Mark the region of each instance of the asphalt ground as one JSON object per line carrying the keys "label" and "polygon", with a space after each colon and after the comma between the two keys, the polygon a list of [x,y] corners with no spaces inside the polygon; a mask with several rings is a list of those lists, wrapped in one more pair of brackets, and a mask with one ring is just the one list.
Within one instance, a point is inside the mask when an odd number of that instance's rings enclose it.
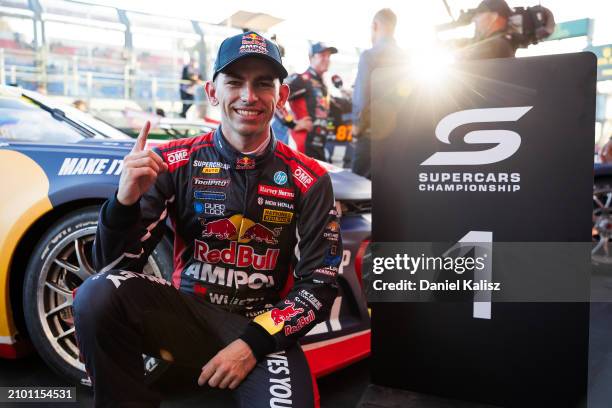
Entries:
{"label": "asphalt ground", "polygon": [[[168,408],[190,407],[225,408],[233,407],[233,401],[228,392],[201,388],[196,385],[197,374],[170,369],[155,386],[166,397],[161,407]],[[325,377],[319,379],[318,383],[321,397],[321,408],[334,408],[355,407],[369,382],[369,373],[368,360],[366,359]],[[69,387],[73,385],[64,380],[48,367],[42,359],[35,353],[27,357],[17,360],[0,360],[0,387]],[[0,407],[14,407],[18,408],[41,407],[64,407],[69,408],[93,406],[93,394],[90,388],[79,386],[77,390],[77,403],[0,403]]]}

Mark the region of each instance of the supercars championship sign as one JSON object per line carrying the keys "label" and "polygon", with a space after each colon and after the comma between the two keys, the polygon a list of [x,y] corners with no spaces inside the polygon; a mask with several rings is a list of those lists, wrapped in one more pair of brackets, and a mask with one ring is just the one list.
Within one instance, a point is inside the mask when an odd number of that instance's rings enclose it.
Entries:
{"label": "supercars championship sign", "polygon": [[589,256],[591,228],[596,61],[592,53],[583,53],[530,58],[477,61],[454,66],[446,76],[428,84],[399,69],[378,70],[373,76],[373,240],[372,267],[365,283],[372,306],[372,382],[377,385],[505,407],[546,406],[575,406],[586,399],[588,359],[589,309]]}

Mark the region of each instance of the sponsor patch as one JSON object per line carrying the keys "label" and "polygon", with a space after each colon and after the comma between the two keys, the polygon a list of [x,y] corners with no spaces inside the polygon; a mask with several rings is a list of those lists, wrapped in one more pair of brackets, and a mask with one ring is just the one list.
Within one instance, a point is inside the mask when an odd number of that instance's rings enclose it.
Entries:
{"label": "sponsor patch", "polygon": [[287,175],[285,172],[281,171],[277,171],[274,175],[274,182],[279,185],[283,185],[287,183]]}
{"label": "sponsor patch", "polygon": [[[213,285],[240,289],[244,287],[255,290],[263,288],[272,288],[275,284],[272,274],[268,274],[260,272],[250,272],[198,262],[192,262],[183,272],[184,276],[194,280]],[[215,299],[211,299],[212,303],[223,304],[228,304],[228,300],[232,304],[238,304],[234,302],[233,296],[228,299],[220,294],[216,294]],[[252,302],[246,301],[240,304],[250,303],[263,300],[263,298],[253,298]]]}
{"label": "sponsor patch", "polygon": [[218,168],[226,170],[230,169],[230,165],[226,163],[216,162],[203,161],[199,160],[194,160],[193,163],[193,167],[214,168]]}
{"label": "sponsor patch", "polygon": [[223,216],[225,211],[225,206],[224,204],[195,202],[194,205],[194,209],[197,214],[203,214],[217,216]]}
{"label": "sponsor patch", "polygon": [[273,335],[281,331],[285,322],[300,314],[304,313],[304,308],[295,308],[295,303],[287,300],[285,300],[286,307],[281,309],[279,308],[275,308],[267,312],[256,317],[254,321],[260,325],[269,333]]}
{"label": "sponsor patch", "polygon": [[220,173],[221,168],[219,167],[212,167],[208,168],[203,168],[202,171],[203,174],[216,174]]}
{"label": "sponsor patch", "polygon": [[255,160],[250,158],[246,156],[243,157],[236,160],[236,169],[239,170],[250,170],[255,168]]}
{"label": "sponsor patch", "polygon": [[263,214],[262,221],[279,224],[290,224],[292,220],[293,214],[292,212],[276,210],[269,209],[265,208]]}
{"label": "sponsor patch", "polygon": [[[240,306],[260,303],[265,300],[263,297],[255,298],[239,298],[231,296],[229,298],[227,294],[213,293],[209,293],[209,301],[214,304],[223,305],[238,305]],[[252,312],[250,317],[248,312],[244,315],[251,318],[263,312],[257,310],[256,312]]]}
{"label": "sponsor patch", "polygon": [[225,187],[230,184],[230,179],[210,178],[197,177],[193,177],[192,180],[194,186],[199,187]]}
{"label": "sponsor patch", "polygon": [[238,53],[253,53],[268,54],[267,44],[264,38],[254,33],[252,33],[243,35],[242,40],[241,46]]}
{"label": "sponsor patch", "polygon": [[145,279],[155,283],[165,285],[170,287],[171,283],[161,278],[146,274],[137,273],[128,271],[121,271],[117,274],[110,274],[106,275],[106,279],[110,280],[117,289],[125,281],[129,279],[136,278]]}
{"label": "sponsor patch", "polygon": [[311,293],[306,290],[302,289],[299,293],[300,296],[308,301],[316,310],[320,310],[322,306],[321,302]]}
{"label": "sponsor patch", "polygon": [[255,223],[247,228],[241,235],[240,240],[255,240],[256,242],[269,244],[270,245],[274,245],[278,244],[278,240],[276,239],[280,234],[282,227],[274,228],[272,230],[259,223]]}
{"label": "sponsor patch", "polygon": [[271,310],[255,317],[253,321],[258,324],[262,327],[271,335],[273,335],[283,330],[284,323],[277,325],[274,322],[271,317]]}
{"label": "sponsor patch", "polygon": [[207,243],[199,240],[194,240],[194,259],[201,262],[212,264],[216,264],[220,262],[230,265],[234,265],[239,268],[247,268],[251,267],[257,270],[272,270],[276,267],[279,251],[279,249],[268,248],[264,254],[257,254],[254,248],[248,245],[239,245],[234,241],[230,242],[230,247],[221,250],[217,249],[210,249]]}
{"label": "sponsor patch", "polygon": [[294,326],[288,325],[284,326],[284,332],[286,336],[296,333],[315,320],[315,316],[313,311],[309,310],[308,314],[306,316],[302,316],[298,318],[297,322]]}
{"label": "sponsor patch", "polygon": [[339,232],[340,230],[340,224],[336,221],[331,221],[325,228],[332,232]]}
{"label": "sponsor patch", "polygon": [[319,274],[325,275],[333,277],[336,277],[338,273],[338,268],[334,267],[324,267],[326,268],[321,268],[314,270],[314,273]]}
{"label": "sponsor patch", "polygon": [[339,233],[328,232],[324,232],[323,235],[324,238],[330,241],[334,241],[335,242],[339,240]]}
{"label": "sponsor patch", "polygon": [[304,169],[300,166],[298,166],[294,169],[293,173],[294,179],[306,189],[310,188],[310,187],[314,181],[314,178]]}
{"label": "sponsor patch", "polygon": [[295,197],[295,192],[291,189],[272,186],[261,184],[259,184],[258,189],[258,194],[263,195],[279,198],[290,200],[293,200]]}
{"label": "sponsor patch", "polygon": [[194,191],[194,198],[204,200],[211,200],[222,201],[226,199],[226,196],[224,192],[206,191],[201,191],[197,190],[199,191]]}
{"label": "sponsor patch", "polygon": [[169,164],[173,164],[181,162],[188,161],[189,159],[189,153],[187,149],[180,149],[172,151],[168,152],[163,152],[164,157]]}
{"label": "sponsor patch", "polygon": [[292,210],[294,209],[294,204],[285,202],[277,201],[269,199],[263,199],[262,197],[258,197],[258,202],[260,205],[264,205],[271,206]]}

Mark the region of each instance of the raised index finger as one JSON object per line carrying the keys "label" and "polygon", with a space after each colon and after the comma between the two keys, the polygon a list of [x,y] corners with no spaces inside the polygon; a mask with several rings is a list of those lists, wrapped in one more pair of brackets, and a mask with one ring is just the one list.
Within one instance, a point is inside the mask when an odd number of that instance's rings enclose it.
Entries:
{"label": "raised index finger", "polygon": [[132,150],[132,152],[136,152],[143,151],[145,148],[146,143],[148,135],[150,130],[150,125],[151,127],[150,121],[146,121],[145,125],[144,125],[139,134],[136,140],[136,142]]}

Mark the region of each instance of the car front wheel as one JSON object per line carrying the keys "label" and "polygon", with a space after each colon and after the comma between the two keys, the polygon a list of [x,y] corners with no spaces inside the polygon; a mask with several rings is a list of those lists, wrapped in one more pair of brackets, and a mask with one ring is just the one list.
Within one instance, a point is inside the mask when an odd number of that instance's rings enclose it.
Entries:
{"label": "car front wheel", "polygon": [[[92,247],[96,231],[99,207],[91,206],[69,213],[58,221],[43,234],[32,253],[26,270],[23,301],[25,320],[31,340],[41,357],[58,373],[73,382],[89,385],[89,381],[84,365],[79,359],[79,352],[76,342],[72,306],[72,291],[82,284],[87,278],[95,273],[92,264]],[[172,247],[168,239],[164,238],[150,256],[143,272],[162,278],[168,277],[172,270]],[[144,356],[143,366],[148,379],[153,382],[167,367],[164,362],[148,356]]]}

